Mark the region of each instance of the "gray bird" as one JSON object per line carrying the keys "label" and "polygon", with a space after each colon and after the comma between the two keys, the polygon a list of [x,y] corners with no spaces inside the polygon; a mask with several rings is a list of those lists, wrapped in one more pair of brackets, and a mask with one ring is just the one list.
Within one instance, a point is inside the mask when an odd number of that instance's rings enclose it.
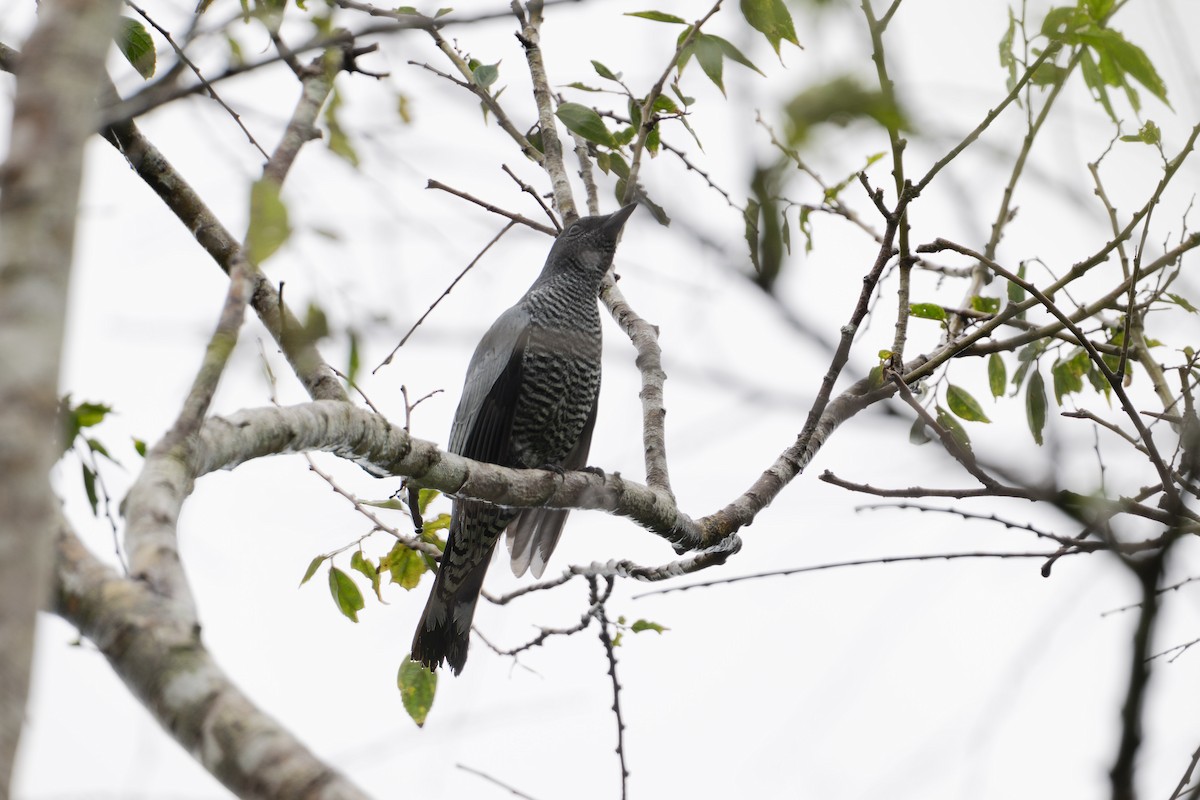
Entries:
{"label": "gray bird", "polygon": [[[594,429],[601,378],[601,324],[597,301],[600,283],[611,265],[622,227],[636,206],[631,204],[610,215],[581,218],[567,226],[555,240],[541,273],[522,298],[498,318],[482,338],[471,359],[450,435],[449,451],[473,459],[515,468],[557,468],[573,470],[584,468]],[[445,550],[431,593],[413,641],[411,658],[434,670],[446,661],[456,676],[464,667],[474,610],[496,541],[507,527],[512,569],[518,577],[529,569],[539,578],[561,534],[568,512],[555,509],[510,509],[474,500],[455,500]]]}

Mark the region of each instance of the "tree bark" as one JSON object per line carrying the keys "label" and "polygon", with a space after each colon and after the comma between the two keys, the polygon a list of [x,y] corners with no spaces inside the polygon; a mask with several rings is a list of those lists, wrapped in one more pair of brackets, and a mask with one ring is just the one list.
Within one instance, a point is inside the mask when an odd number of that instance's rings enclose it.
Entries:
{"label": "tree bark", "polygon": [[37,610],[44,606],[48,591],[56,510],[47,475],[56,458],[58,376],[84,146],[96,123],[96,92],[116,21],[118,5],[115,0],[42,0],[37,26],[26,44],[18,68],[9,158],[0,171],[0,796],[7,796],[27,698]]}
{"label": "tree bark", "polygon": [[238,797],[256,800],[364,800],[368,797],[339,773],[325,765],[279,723],[256,707],[232,682],[203,646],[189,610],[153,592],[145,583],[124,578],[92,556],[60,518],[54,609],[97,646],[137,699],[199,763]]}

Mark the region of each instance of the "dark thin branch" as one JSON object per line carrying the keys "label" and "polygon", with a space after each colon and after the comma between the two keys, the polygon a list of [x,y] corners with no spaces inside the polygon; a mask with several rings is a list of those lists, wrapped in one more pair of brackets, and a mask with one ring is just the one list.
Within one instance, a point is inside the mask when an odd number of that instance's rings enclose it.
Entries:
{"label": "dark thin branch", "polygon": [[617,724],[617,744],[616,748],[621,772],[621,799],[626,800],[628,796],[628,785],[629,771],[627,767],[625,753],[625,725],[621,710],[620,699],[621,686],[617,674],[617,662],[615,654],[615,646],[609,631],[609,622],[605,609],[605,601],[613,592],[614,580],[611,576],[607,578],[607,588],[602,598],[598,589],[598,578],[589,576],[590,597],[593,605],[593,613],[599,623],[599,638],[604,648],[608,662],[608,673],[612,682],[613,701],[612,708]]}
{"label": "dark thin branch", "polygon": [[516,213],[507,211],[499,207],[435,180],[429,179],[425,188],[440,190],[476,204],[490,212],[506,218],[515,223],[521,224],[551,236],[557,236],[557,229],[535,221]]}
{"label": "dark thin branch", "polygon": [[535,800],[530,795],[526,794],[486,773],[458,762],[456,768],[474,775],[496,786],[509,792],[510,794],[523,800]]}
{"label": "dark thin branch", "polygon": [[965,552],[904,556],[883,557],[833,562],[810,566],[768,571],[652,590],[633,595],[634,599],[655,595],[736,583],[770,577],[782,577],[841,568],[894,563],[996,558],[1001,559],[1045,559],[1052,555],[1052,552]]}
{"label": "dark thin branch", "polygon": [[510,221],[496,236],[492,238],[462,271],[456,276],[442,293],[410,328],[395,347],[381,363],[372,370],[373,375],[385,366],[389,365],[396,354],[405,344],[417,329],[440,303],[444,299],[448,296],[461,279],[472,269],[494,244],[510,230],[517,223]]}

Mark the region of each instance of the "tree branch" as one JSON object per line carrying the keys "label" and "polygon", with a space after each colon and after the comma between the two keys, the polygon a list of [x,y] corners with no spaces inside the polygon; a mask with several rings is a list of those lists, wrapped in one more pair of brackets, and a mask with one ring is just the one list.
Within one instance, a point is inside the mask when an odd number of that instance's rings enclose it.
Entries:
{"label": "tree branch", "polygon": [[[37,611],[43,607],[50,587],[54,524],[58,509],[47,476],[59,452],[58,382],[85,143],[97,125],[94,99],[117,18],[116,0],[43,0],[17,76],[8,157],[0,171],[0,547],[0,795],[7,797],[15,753],[24,721]],[[8,65],[16,61],[16,53],[7,47],[2,55]]]}
{"label": "tree branch", "polygon": [[365,800],[367,796],[311,753],[281,725],[259,709],[237,689],[201,643],[192,613],[138,581],[124,578],[94,558],[62,520],[58,536],[54,610],[94,643],[140,702],[189,754],[238,797],[265,800]]}

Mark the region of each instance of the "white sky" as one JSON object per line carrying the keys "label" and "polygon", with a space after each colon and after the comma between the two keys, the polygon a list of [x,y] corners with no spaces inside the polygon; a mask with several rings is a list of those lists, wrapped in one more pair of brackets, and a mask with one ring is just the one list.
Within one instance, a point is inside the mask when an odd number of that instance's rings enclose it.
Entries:
{"label": "white sky", "polygon": [[[861,567],[636,599],[646,586],[621,583],[608,612],[663,623],[670,631],[626,636],[618,652],[631,796],[891,798],[1100,797],[1106,791],[1133,614],[1100,615],[1135,600],[1135,585],[1104,556],[1064,559],[1047,581],[1035,561],[980,561]],[[288,456],[201,479],[181,521],[181,546],[212,654],[254,700],[376,797],[508,797],[455,764],[483,771],[538,799],[618,797],[612,700],[603,651],[593,632],[553,641],[512,663],[475,642],[461,678],[443,677],[428,725],[419,731],[403,713],[394,680],[428,589],[386,591],[386,607],[370,598],[357,626],[337,614],[322,577],[295,588],[312,556],[344,545],[371,528],[299,460]],[[430,43],[416,34],[390,40],[363,65],[392,73],[385,81],[342,75],[343,118],[365,163],[355,172],[315,142],[302,154],[284,189],[297,234],[266,266],[297,311],[315,297],[338,326],[354,319],[366,335],[364,362],[371,369],[502,224],[482,211],[423,186],[430,177],[535,217],[499,164],[544,187],[535,170],[482,118],[473,100],[406,61],[441,63]],[[664,156],[645,166],[646,185],[677,219],[665,230],[640,210],[630,221],[616,261],[632,305],[663,330],[671,471],[681,506],[696,517],[718,509],[746,487],[798,433],[828,356],[793,334],[779,312],[730,270],[745,270],[740,216]],[[139,463],[128,438],[156,439],[176,413],[224,294],[224,276],[104,141],[90,148],[63,383],[77,397],[112,403],[120,413],[96,432],[130,472],[105,472],[116,501]],[[869,501],[817,481],[822,470],[878,486],[970,485],[945,459],[907,444],[907,426],[871,412],[852,420],[745,534],[745,550],[708,578],[849,559],[929,552],[1042,549],[1030,535],[926,512],[853,509]],[[222,798],[229,794],[183,753],[125,690],[99,654],[60,619],[45,616],[16,794],[21,798]],[[704,152],[678,130],[670,137],[740,201],[747,172],[769,152],[753,111],[777,118],[775,101],[841,71],[871,77],[864,27],[854,9],[814,18],[806,6],[793,6],[803,51],[785,47],[783,69],[765,44],[736,36],[767,77],[728,65],[726,103],[693,65],[685,75]],[[1005,3],[909,0],[897,16],[889,56],[924,138],[909,148],[910,169],[918,175],[1001,98],[996,46],[1005,22]],[[366,389],[393,420],[403,419],[402,384],[415,396],[443,388],[414,415],[415,434],[444,443],[470,349],[492,319],[519,296],[542,264],[548,241],[517,231],[502,240]],[[1056,272],[1105,241],[1106,225],[1081,165],[1101,152],[1112,129],[1078,86],[1063,99],[1072,114],[1048,131],[1017,201],[1021,211],[999,253],[1005,264],[1039,256]],[[652,7],[694,16],[697,3],[620,1],[550,9],[543,40],[552,81],[597,83],[587,59],[596,58],[641,87],[659,73],[676,31],[618,13]],[[234,233],[245,230],[247,188],[259,162],[226,113],[197,98],[138,121]],[[915,242],[942,236],[981,246],[1021,124],[1007,119],[913,209]],[[812,256],[797,246],[780,290],[788,306],[832,338],[849,313],[875,249],[843,224],[819,219]],[[1145,48],[1168,80],[1174,114],[1142,94],[1173,155],[1200,114],[1196,62],[1182,40],[1200,26],[1200,8],[1188,0],[1134,3],[1115,25]],[[1200,659],[1192,651],[1155,672],[1139,769],[1145,797],[1168,797],[1200,739],[1194,712]],[[591,463],[638,479],[642,474],[637,374],[629,344],[606,322],[605,385]],[[576,512],[549,569],[617,557],[658,564],[672,558],[668,545],[616,518]],[[583,581],[498,609],[482,603],[477,621],[491,641],[514,647],[544,626],[572,625],[587,606]],[[215,414],[269,403],[259,342],[278,377],[281,403],[306,399],[256,322],[250,319],[214,406]],[[275,71],[220,90],[268,151],[294,104],[294,81]],[[501,61],[502,98],[522,127],[531,121],[522,55],[507,20],[452,32],[483,62]],[[1045,461],[1026,431],[1022,403],[986,401],[995,425],[970,427],[978,451],[1036,474]],[[804,154],[833,183],[886,146],[874,131],[825,131]],[[1143,202],[1154,164],[1150,149],[1126,145],[1107,162],[1110,193],[1125,214]],[[99,554],[111,554],[111,534],[81,500],[75,463],[58,476],[77,527]],[[1159,649],[1200,636],[1194,586],[1171,597],[1157,643]],[[1065,447],[1077,491],[1094,489],[1090,433],[1055,420],[1052,439]],[[17,47],[30,25],[32,4],[0,0],[0,40]],[[323,457],[347,489],[380,500],[397,487]],[[892,320],[882,311],[854,351],[859,371],[890,341]],[[984,508],[1067,533],[1062,520],[1010,502]],[[912,299],[959,302],[961,287],[922,280]],[[981,364],[955,364],[952,380],[987,396]],[[912,353],[936,344],[936,324],[913,320]],[[1192,163],[1172,201],[1176,221],[1200,173]],[[189,2],[147,6],[164,24],[184,18]],[[251,58],[268,46],[260,30],[236,28]],[[1194,574],[1198,548],[1185,544],[1172,573]],[[520,585],[500,563],[488,577],[495,592]],[[403,126],[395,113],[397,91],[408,96],[416,121]],[[114,56],[111,66],[127,92],[140,80]],[[690,228],[714,238],[725,254],[693,245]],[[344,340],[322,347],[339,369],[347,360]],[[236,15],[237,3],[216,0],[209,21]],[[734,37],[732,2],[712,30]],[[812,182],[794,181],[788,195],[813,201]],[[1169,332],[1196,341],[1191,317]],[[871,170],[875,185],[888,185],[884,161]],[[1106,463],[1116,480],[1130,463]]]}

